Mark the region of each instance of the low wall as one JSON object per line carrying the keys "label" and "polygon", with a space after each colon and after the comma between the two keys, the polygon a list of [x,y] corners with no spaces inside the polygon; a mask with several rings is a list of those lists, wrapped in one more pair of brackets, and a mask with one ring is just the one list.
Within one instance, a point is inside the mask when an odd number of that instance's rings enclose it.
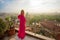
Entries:
{"label": "low wall", "polygon": [[[43,40],[56,40],[52,38],[51,38],[38,34],[33,33],[33,32],[26,31],[25,30],[26,34],[39,38]],[[14,28],[17,30],[18,32],[18,28]]]}

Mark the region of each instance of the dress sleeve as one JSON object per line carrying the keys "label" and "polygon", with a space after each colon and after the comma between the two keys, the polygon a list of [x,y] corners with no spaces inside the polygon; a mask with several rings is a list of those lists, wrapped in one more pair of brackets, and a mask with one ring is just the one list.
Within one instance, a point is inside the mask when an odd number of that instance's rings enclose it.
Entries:
{"label": "dress sleeve", "polygon": [[20,19],[20,15],[18,15],[18,19]]}

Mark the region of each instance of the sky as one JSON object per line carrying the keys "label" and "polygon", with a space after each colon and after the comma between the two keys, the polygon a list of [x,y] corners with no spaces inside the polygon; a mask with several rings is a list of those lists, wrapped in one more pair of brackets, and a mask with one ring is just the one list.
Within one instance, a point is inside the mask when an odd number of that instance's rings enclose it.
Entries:
{"label": "sky", "polygon": [[15,13],[20,12],[21,9],[24,9],[26,13],[27,12],[31,12],[32,14],[32,12],[36,13],[45,12],[60,12],[60,0],[0,0],[0,12],[14,12]]}

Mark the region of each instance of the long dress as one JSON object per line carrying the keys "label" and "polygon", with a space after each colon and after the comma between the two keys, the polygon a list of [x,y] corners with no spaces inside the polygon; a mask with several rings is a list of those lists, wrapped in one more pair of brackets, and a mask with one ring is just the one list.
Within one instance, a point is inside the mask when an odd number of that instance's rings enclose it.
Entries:
{"label": "long dress", "polygon": [[19,15],[18,18],[20,21],[20,23],[18,33],[18,37],[22,39],[24,39],[25,35],[25,26],[26,20],[24,16],[25,15]]}

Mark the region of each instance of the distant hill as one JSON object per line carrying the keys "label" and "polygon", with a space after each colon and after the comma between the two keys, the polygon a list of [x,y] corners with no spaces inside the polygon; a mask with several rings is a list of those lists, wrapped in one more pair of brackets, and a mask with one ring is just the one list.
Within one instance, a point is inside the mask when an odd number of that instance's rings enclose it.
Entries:
{"label": "distant hill", "polygon": [[5,13],[0,13],[0,17],[1,16],[5,15]]}
{"label": "distant hill", "polygon": [[19,14],[10,13],[12,14],[8,13],[0,13],[0,18],[4,19],[8,16],[17,16]]}

